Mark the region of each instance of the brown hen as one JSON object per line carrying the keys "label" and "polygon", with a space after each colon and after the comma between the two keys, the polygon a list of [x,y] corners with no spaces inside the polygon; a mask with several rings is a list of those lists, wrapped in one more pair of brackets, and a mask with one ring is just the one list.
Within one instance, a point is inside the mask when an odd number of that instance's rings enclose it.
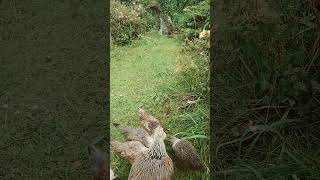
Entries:
{"label": "brown hen", "polygon": [[154,141],[150,148],[143,154],[136,159],[131,168],[128,180],[170,180],[172,179],[173,171],[174,171],[173,167],[173,163],[171,159],[167,154],[164,142],[166,135],[164,132],[162,127],[158,126],[154,131],[155,131],[153,135],[154,139]]}
{"label": "brown hen", "polygon": [[192,143],[187,140],[183,139],[179,139],[173,136],[168,135],[168,139],[170,142],[172,146],[174,152],[176,156],[177,163],[181,168],[185,168],[191,170],[203,170],[204,168],[204,166],[200,158],[200,157]]}
{"label": "brown hen", "polygon": [[147,149],[141,142],[137,141],[129,141],[122,143],[121,143],[117,141],[111,141],[111,148],[115,153],[118,156],[123,159],[128,161],[131,164],[133,164],[137,157],[138,157],[142,154],[147,151]]}
{"label": "brown hen", "polygon": [[151,115],[147,113],[141,108],[139,108],[138,116],[139,114],[139,116],[141,128],[142,126],[149,134],[153,134],[155,129],[159,126],[161,126],[159,121],[154,117]]}
{"label": "brown hen", "polygon": [[113,124],[117,129],[124,137],[125,141],[138,141],[140,142],[147,147],[150,147],[153,140],[153,139],[148,133],[145,129],[141,128],[132,128],[121,126],[119,125],[121,124],[114,123]]}

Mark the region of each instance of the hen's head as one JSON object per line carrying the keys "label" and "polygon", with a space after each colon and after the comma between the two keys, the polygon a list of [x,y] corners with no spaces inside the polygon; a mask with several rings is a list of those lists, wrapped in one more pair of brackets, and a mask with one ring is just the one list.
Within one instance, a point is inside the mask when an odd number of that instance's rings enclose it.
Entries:
{"label": "hen's head", "polygon": [[154,132],[154,136],[155,138],[159,138],[163,140],[166,138],[166,134],[161,126],[159,126],[155,128]]}

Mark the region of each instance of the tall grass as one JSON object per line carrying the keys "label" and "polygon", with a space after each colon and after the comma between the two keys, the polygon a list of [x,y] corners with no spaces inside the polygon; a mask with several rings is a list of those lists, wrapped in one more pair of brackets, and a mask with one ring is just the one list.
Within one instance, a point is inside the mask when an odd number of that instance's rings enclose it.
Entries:
{"label": "tall grass", "polygon": [[201,55],[199,51],[193,52],[183,50],[180,52],[184,55],[177,58],[176,66],[175,79],[170,86],[164,87],[160,90],[161,93],[155,95],[154,100],[154,107],[161,111],[166,122],[164,125],[167,132],[180,138],[185,138],[190,140],[199,152],[201,158],[205,164],[206,168],[206,172],[194,173],[195,174],[187,173],[187,177],[184,170],[177,169],[175,177],[177,179],[185,178],[198,179],[209,179],[210,148],[209,144],[210,140],[209,129],[210,125],[209,114],[209,99],[208,95],[209,63],[207,58]]}

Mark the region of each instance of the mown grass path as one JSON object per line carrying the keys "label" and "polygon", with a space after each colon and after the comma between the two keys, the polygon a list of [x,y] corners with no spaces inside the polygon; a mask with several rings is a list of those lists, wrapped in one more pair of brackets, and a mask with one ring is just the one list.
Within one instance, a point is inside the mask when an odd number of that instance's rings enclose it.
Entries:
{"label": "mown grass path", "polygon": [[[132,45],[124,47],[114,47],[111,51],[111,83],[110,87],[111,105],[110,111],[111,121],[130,126],[138,126],[138,107],[142,105],[150,104],[155,94],[158,93],[160,88],[165,86],[174,80],[174,72],[176,59],[180,56],[181,50],[181,46],[177,39],[162,37],[155,33],[151,33],[137,41]],[[120,160],[111,154],[111,167],[115,168],[117,173],[122,177],[127,176],[129,169],[129,165],[124,165],[124,161],[119,162]],[[111,140],[117,140],[122,141],[122,137],[111,124]]]}

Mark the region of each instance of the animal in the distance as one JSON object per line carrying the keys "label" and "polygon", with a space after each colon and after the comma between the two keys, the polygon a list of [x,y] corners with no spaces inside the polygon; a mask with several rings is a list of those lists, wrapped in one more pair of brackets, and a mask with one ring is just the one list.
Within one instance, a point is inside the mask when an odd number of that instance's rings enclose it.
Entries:
{"label": "animal in the distance", "polygon": [[147,113],[141,108],[139,108],[139,112],[138,113],[140,121],[141,128],[142,126],[149,134],[153,134],[155,129],[160,126],[161,126],[159,121],[154,117],[151,115]]}
{"label": "animal in the distance", "polygon": [[174,170],[173,165],[172,159],[168,156],[164,142],[166,135],[161,126],[157,126],[154,130],[154,140],[150,148],[143,154],[136,159],[132,166],[130,171],[128,180],[171,180],[173,175]]}
{"label": "animal in the distance", "polygon": [[121,158],[122,159],[126,160],[131,164],[133,164],[137,158],[138,157],[147,151],[148,148],[144,146],[141,142],[137,141],[128,141],[121,143],[117,141],[111,141],[110,144],[111,144],[111,148],[115,154]]}
{"label": "animal in the distance", "polygon": [[153,140],[153,139],[148,133],[145,129],[141,128],[131,128],[123,126],[120,126],[120,124],[114,123],[113,124],[116,128],[124,137],[125,141],[140,141],[144,146],[149,147],[150,147]]}
{"label": "animal in the distance", "polygon": [[92,159],[94,163],[94,168],[95,172],[94,176],[94,180],[107,180],[108,178],[108,163],[106,157],[106,155],[103,150],[97,148],[93,145],[92,145],[88,147],[89,154],[90,154]]}
{"label": "animal in the distance", "polygon": [[177,164],[182,168],[193,170],[204,170],[204,166],[200,158],[200,157],[192,143],[187,140],[183,139],[180,139],[170,135],[168,135],[167,138],[167,140],[171,143],[172,147],[173,150],[176,156]]}

